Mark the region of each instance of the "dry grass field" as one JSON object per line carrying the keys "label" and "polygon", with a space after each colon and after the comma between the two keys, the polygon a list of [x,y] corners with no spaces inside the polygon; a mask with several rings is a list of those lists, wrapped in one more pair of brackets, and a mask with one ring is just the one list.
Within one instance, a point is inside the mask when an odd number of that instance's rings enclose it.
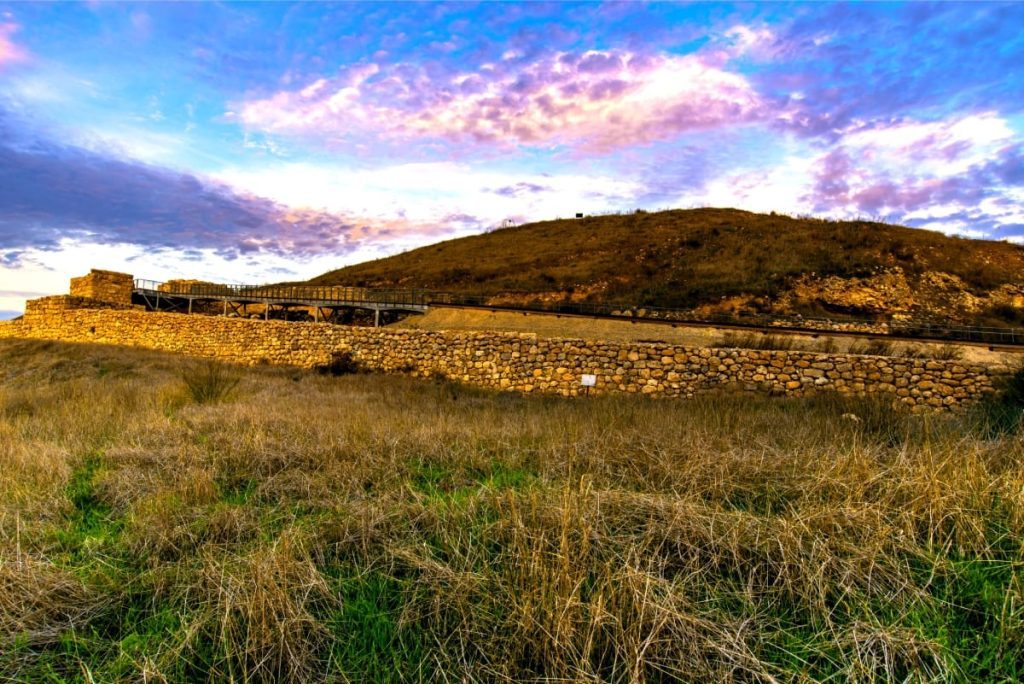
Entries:
{"label": "dry grass field", "polygon": [[1021,681],[1024,673],[1024,447],[1015,432],[1021,414],[1000,412],[1020,396],[959,416],[908,416],[877,401],[823,397],[801,400],[708,395],[689,402],[597,397],[577,400],[487,393],[440,381],[360,374],[337,377],[281,368],[232,369],[144,351],[5,340],[0,343],[0,681],[671,682]]}

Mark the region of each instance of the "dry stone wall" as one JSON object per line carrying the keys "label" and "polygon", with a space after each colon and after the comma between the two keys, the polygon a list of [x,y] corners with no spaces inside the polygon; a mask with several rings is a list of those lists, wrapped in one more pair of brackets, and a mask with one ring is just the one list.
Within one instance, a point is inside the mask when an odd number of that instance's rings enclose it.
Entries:
{"label": "dry stone wall", "polygon": [[97,299],[73,295],[71,296],[52,296],[26,301],[25,314],[38,320],[43,317],[67,310],[90,309],[108,309],[123,310],[136,308],[143,311],[145,307],[134,307],[130,304],[126,304],[113,301],[102,301]]}
{"label": "dry stone wall", "polygon": [[426,376],[437,375],[488,388],[529,393],[579,394],[581,374],[596,375],[595,393],[634,393],[663,397],[686,397],[719,387],[797,396],[823,391],[854,393],[888,392],[911,406],[950,408],[977,399],[992,389],[992,379],[985,367],[961,362],[802,352],[696,348],[656,343],[625,343],[570,339],[547,339],[528,334],[488,332],[474,333],[344,327],[320,323],[294,323],[140,311],[128,308],[75,308],[69,300],[65,305],[29,305],[23,320],[0,325],[0,337],[23,337],[144,347],[246,365],[267,364],[315,367],[329,364],[337,352],[347,352],[366,369]]}
{"label": "dry stone wall", "polygon": [[93,269],[87,275],[71,279],[70,294],[74,296],[121,304],[131,304],[134,285],[134,281],[131,275],[117,272]]}

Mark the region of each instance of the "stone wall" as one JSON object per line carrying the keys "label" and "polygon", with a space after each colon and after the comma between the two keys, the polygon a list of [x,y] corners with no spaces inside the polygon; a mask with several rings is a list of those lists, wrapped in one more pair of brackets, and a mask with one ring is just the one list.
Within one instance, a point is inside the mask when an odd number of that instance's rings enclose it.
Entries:
{"label": "stone wall", "polygon": [[144,311],[144,307],[136,307],[132,305],[113,301],[105,301],[88,297],[72,295],[70,296],[50,296],[27,301],[25,309],[25,316],[36,317],[45,316],[67,310],[88,309],[110,309],[121,310],[137,308]]}
{"label": "stone wall", "polygon": [[986,367],[959,362],[803,352],[697,348],[658,343],[624,343],[569,339],[544,339],[532,334],[439,332],[412,330],[359,328],[312,323],[293,323],[140,311],[132,309],[74,308],[69,300],[65,305],[29,306],[23,319],[0,328],[0,336],[10,336],[135,346],[248,365],[267,364],[313,367],[329,364],[334,353],[346,352],[367,369],[427,376],[440,375],[477,386],[530,393],[579,394],[581,374],[596,374],[595,393],[638,393],[661,397],[679,397],[723,387],[798,397],[820,391],[852,393],[887,392],[915,407],[954,407],[992,390],[992,380]]}
{"label": "stone wall", "polygon": [[15,338],[24,336],[22,325],[20,320],[16,320],[12,321],[0,321],[0,339],[7,338]]}
{"label": "stone wall", "polygon": [[93,269],[87,275],[71,279],[70,295],[74,296],[130,305],[132,300],[134,285],[133,277],[128,274]]}

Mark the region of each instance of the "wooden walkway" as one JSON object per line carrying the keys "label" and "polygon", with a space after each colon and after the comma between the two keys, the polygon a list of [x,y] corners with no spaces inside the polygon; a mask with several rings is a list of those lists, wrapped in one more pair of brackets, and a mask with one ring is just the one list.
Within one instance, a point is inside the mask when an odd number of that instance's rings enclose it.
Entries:
{"label": "wooden walkway", "polygon": [[207,283],[162,283],[146,280],[135,280],[134,297],[150,309],[191,313],[196,302],[224,302],[224,315],[248,304],[261,304],[265,306],[264,315],[268,320],[273,306],[286,310],[299,307],[313,309],[314,321],[324,317],[324,312],[334,312],[340,309],[359,309],[375,311],[375,322],[379,327],[381,311],[394,311],[422,313],[428,309],[430,292],[425,291],[319,286],[264,286],[226,285]]}

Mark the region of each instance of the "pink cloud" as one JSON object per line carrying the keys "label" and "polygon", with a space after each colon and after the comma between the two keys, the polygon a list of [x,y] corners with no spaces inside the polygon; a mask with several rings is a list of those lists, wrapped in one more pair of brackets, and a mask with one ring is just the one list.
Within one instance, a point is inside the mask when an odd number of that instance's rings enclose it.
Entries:
{"label": "pink cloud", "polygon": [[28,55],[10,39],[20,28],[17,24],[9,23],[0,23],[0,66],[8,62],[12,62],[24,60]]}
{"label": "pink cloud", "polygon": [[904,121],[855,125],[846,130],[831,150],[817,159],[813,190],[805,197],[818,211],[837,210],[875,214],[935,212],[937,207],[969,207],[982,200],[987,193],[998,192],[999,179],[990,177],[994,172],[989,168],[994,160],[1010,156],[1006,142],[1014,136],[1006,120],[991,112],[932,122]]}
{"label": "pink cloud", "polygon": [[623,51],[591,52],[580,55],[561,54],[529,63],[488,64],[474,71],[440,78],[416,66],[403,64],[382,68],[372,64],[356,68],[333,80],[318,80],[298,90],[280,91],[268,97],[244,102],[236,107],[238,119],[247,126],[269,132],[328,138],[363,132],[389,139],[441,139],[512,146],[551,147],[565,145],[597,153],[668,138],[679,134],[745,123],[761,118],[765,114],[763,102],[745,78],[695,56],[642,56]]}

